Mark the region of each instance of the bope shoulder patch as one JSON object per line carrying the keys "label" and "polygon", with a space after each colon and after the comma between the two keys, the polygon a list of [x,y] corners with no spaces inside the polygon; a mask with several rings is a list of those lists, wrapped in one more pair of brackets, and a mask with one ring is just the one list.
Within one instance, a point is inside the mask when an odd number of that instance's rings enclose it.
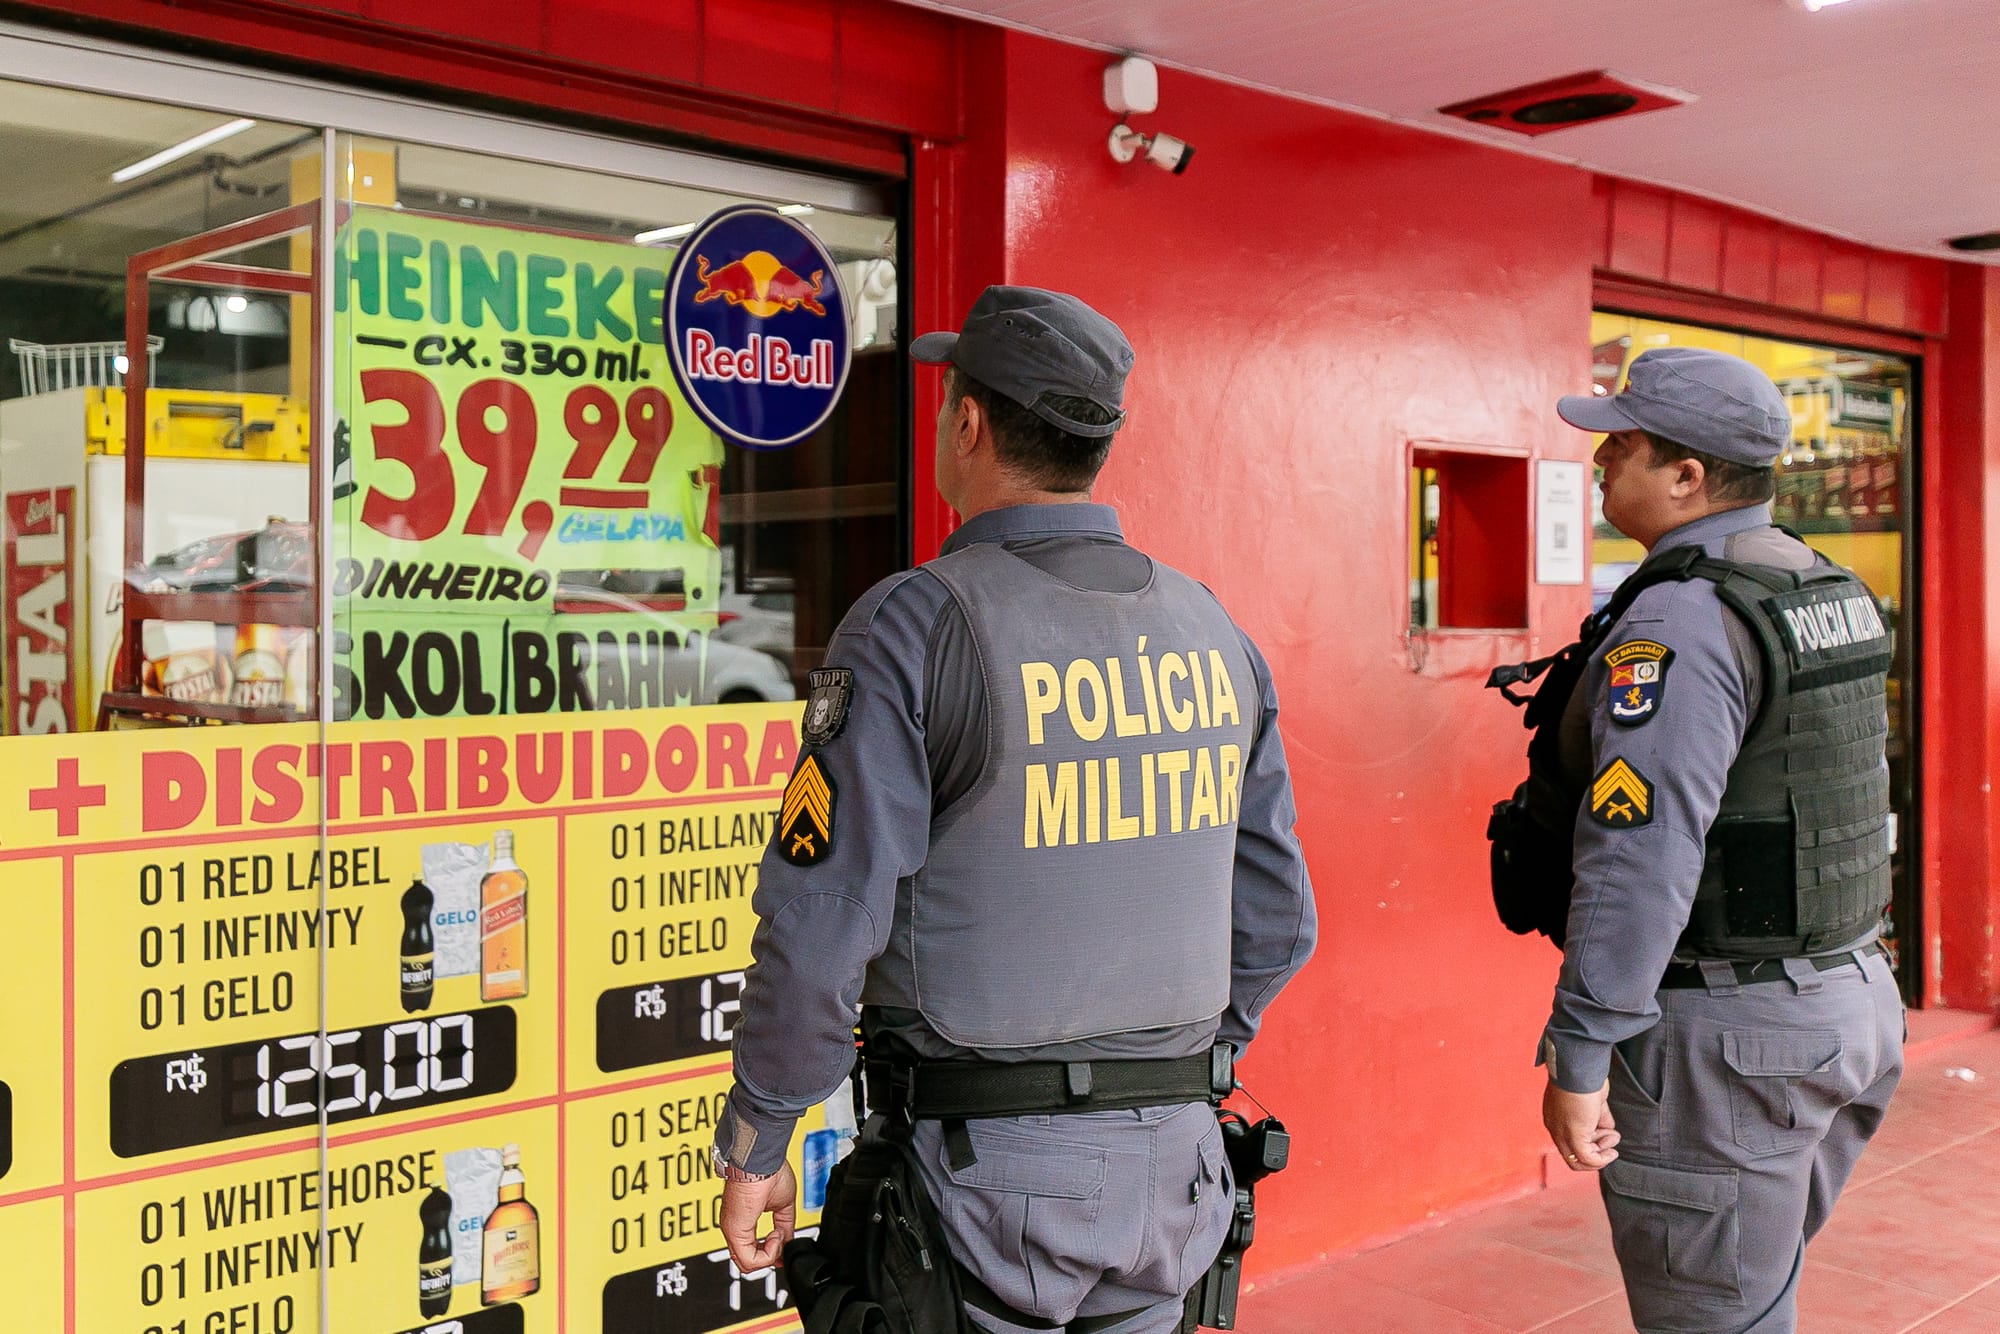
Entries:
{"label": "bope shoulder patch", "polygon": [[1665,678],[1674,653],[1664,645],[1650,640],[1631,640],[1620,644],[1606,654],[1604,660],[1607,666],[1607,707],[1611,720],[1620,726],[1635,727],[1651,720],[1663,706]]}
{"label": "bope shoulder patch", "polygon": [[836,789],[815,755],[807,754],[799,762],[784,792],[777,837],[780,856],[795,866],[807,867],[817,864],[831,853]]}
{"label": "bope shoulder patch", "polygon": [[839,735],[845,722],[853,690],[853,671],[845,668],[822,668],[809,673],[809,695],[802,723],[802,737],[807,744],[823,746]]}

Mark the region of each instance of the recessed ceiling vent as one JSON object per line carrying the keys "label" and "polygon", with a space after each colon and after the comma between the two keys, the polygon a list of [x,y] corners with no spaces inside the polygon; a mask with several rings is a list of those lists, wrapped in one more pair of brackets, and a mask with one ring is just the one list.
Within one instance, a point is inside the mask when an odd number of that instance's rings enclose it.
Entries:
{"label": "recessed ceiling vent", "polygon": [[1441,114],[1530,135],[1539,135],[1581,124],[1594,123],[1682,104],[1690,98],[1682,94],[1640,86],[1607,71],[1589,71],[1526,86],[1439,108]]}

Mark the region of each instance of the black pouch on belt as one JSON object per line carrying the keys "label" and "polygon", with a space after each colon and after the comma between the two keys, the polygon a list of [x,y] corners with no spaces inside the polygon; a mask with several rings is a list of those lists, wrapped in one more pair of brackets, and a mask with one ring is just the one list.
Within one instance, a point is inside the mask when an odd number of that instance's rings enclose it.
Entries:
{"label": "black pouch on belt", "polygon": [[1573,884],[1573,838],[1570,833],[1547,829],[1530,811],[1520,791],[1515,796],[1494,806],[1486,833],[1490,843],[1490,877],[1494,906],[1505,927],[1515,934],[1542,933],[1559,947],[1563,946]]}
{"label": "black pouch on belt", "polygon": [[940,1218],[920,1175],[905,1129],[872,1124],[860,1137],[853,1152],[831,1169],[819,1237],[788,1242],[783,1255],[786,1284],[808,1334],[974,1334],[965,1316],[958,1268],[946,1250]]}

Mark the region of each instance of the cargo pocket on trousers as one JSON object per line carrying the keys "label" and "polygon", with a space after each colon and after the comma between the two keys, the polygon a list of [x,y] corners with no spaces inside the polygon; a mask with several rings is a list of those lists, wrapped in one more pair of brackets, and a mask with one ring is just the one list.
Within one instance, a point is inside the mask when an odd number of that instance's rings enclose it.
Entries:
{"label": "cargo pocket on trousers", "polygon": [[961,1170],[945,1166],[950,1183],[938,1204],[956,1255],[1004,1301],[1027,1313],[1070,1310],[1097,1281],[1104,1266],[1094,1258],[1094,1242],[1106,1176],[1106,1156],[1096,1147],[1010,1133],[974,1121],[968,1125],[977,1160]]}
{"label": "cargo pocket on trousers", "polygon": [[1663,1044],[1667,1036],[1656,1029],[1611,1047],[1609,1102],[1620,1138],[1620,1151],[1644,1156],[1659,1152],[1664,1120],[1662,1110],[1664,1073]]}
{"label": "cargo pocket on trousers", "polygon": [[1189,1184],[1190,1218],[1180,1255],[1178,1288],[1184,1291],[1193,1286],[1213,1263],[1225,1237],[1234,1211],[1232,1183],[1228,1180],[1220,1123],[1214,1121],[1197,1144],[1197,1180]]}
{"label": "cargo pocket on trousers", "polygon": [[1817,1114],[1817,1106],[1824,1101],[1830,1115],[1834,1100],[1813,1096],[1813,1077],[1831,1072],[1845,1049],[1839,1032],[1827,1030],[1784,1030],[1763,1032],[1731,1031],[1722,1033],[1724,1060],[1736,1077],[1729,1080],[1734,1138],[1739,1147],[1752,1155],[1769,1155],[1793,1150],[1817,1141],[1825,1132],[1827,1117]]}
{"label": "cargo pocket on trousers", "polygon": [[1709,1299],[1710,1304],[1736,1305],[1742,1301],[1737,1174],[1658,1167],[1620,1158],[1601,1172],[1613,1235],[1614,1248],[1629,1287]]}

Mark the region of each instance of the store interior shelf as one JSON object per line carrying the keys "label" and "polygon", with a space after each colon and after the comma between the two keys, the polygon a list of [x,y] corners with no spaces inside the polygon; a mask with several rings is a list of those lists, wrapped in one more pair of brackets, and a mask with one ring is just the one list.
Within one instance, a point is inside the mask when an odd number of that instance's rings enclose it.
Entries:
{"label": "store interior shelf", "polygon": [[100,701],[100,730],[105,726],[104,717],[110,715],[174,718],[199,722],[266,723],[299,721],[304,716],[288,705],[260,707],[178,701],[160,696],[125,692],[105,692]]}
{"label": "store interior shelf", "polygon": [[148,592],[128,589],[124,597],[128,621],[196,621],[228,625],[257,624],[314,629],[317,622],[316,600],[312,592],[186,592],[182,591]]}

